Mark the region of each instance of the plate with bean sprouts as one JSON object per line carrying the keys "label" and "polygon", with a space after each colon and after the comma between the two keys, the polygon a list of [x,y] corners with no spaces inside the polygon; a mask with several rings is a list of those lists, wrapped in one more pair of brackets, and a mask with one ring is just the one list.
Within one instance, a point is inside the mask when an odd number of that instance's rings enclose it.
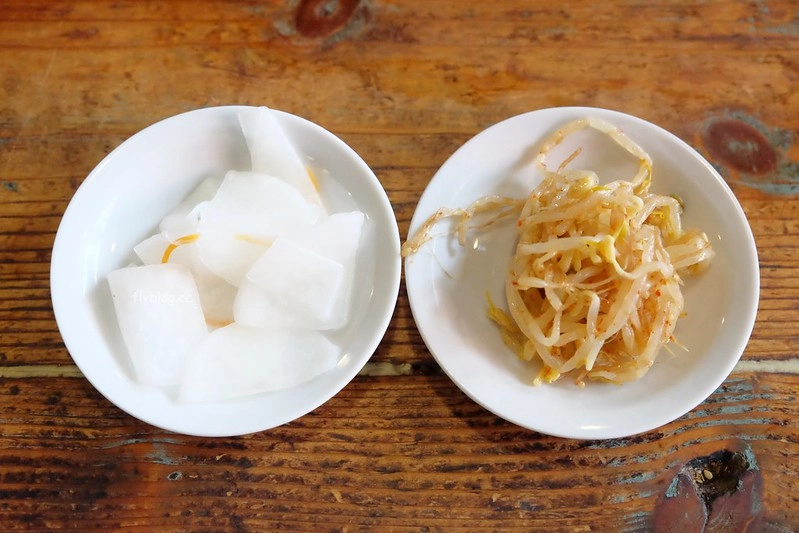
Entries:
{"label": "plate with bean sprouts", "polygon": [[505,120],[476,135],[453,154],[432,179],[419,202],[403,247],[409,303],[422,338],[441,367],[463,392],[497,416],[529,429],[560,437],[588,439],[618,438],[649,431],[675,420],[701,403],[725,380],[744,351],[754,324],[759,292],[757,253],[749,224],[733,192],[711,164],[678,137],[643,119],[607,109],[568,107],[533,111]]}

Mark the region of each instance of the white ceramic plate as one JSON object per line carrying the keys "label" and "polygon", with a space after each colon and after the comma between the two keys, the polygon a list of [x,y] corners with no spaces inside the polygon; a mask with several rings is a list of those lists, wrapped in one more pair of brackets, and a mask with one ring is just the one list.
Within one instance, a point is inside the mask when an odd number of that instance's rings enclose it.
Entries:
{"label": "white ceramic plate", "polygon": [[[644,120],[609,110],[576,107],[547,109],[519,115],[488,128],[457,150],[435,175],[421,198],[411,224],[410,235],[439,207],[465,207],[482,196],[494,194],[523,198],[540,182],[541,176],[530,163],[544,138],[569,121],[591,115],[615,123],[652,156],[654,167],[652,191],[679,195],[685,203],[684,226],[697,226],[706,232],[717,254],[709,269],[699,277],[687,279],[684,289],[687,316],[680,321],[674,334],[690,351],[686,353],[674,347],[674,356],[662,351],[652,370],[640,380],[620,386],[589,381],[582,390],[568,378],[536,387],[530,384],[538,369],[533,363],[520,361],[502,342],[495,326],[486,316],[486,292],[497,305],[505,303],[503,283],[516,240],[512,222],[471,235],[464,248],[446,234],[446,222],[436,229],[437,236],[406,261],[406,283],[412,312],[423,339],[442,368],[467,395],[493,413],[515,424],[550,435],[586,439],[618,438],[651,430],[682,416],[708,397],[726,379],[744,350],[754,324],[759,292],[758,262],[753,236],[740,205],[722,178],[700,155],[672,134]],[[583,131],[552,152],[550,162],[556,165],[579,145],[585,147],[574,168],[595,168],[601,177],[631,179],[636,165],[622,149],[594,131]]]}
{"label": "white ceramic plate", "polygon": [[185,434],[207,436],[228,436],[257,432],[294,420],[321,405],[343,388],[366,363],[382,339],[394,309],[400,280],[399,232],[392,208],[377,178],[359,156],[341,140],[319,126],[296,116],[280,112],[278,119],[318,177],[322,196],[330,212],[358,209],[367,215],[361,244],[351,325],[336,334],[335,341],[345,348],[338,367],[295,388],[225,402],[183,405],[174,402],[164,391],[136,383],[118,328],[106,278],[107,273],[132,261],[132,246],[155,231],[161,218],[206,175],[250,169],[249,154],[238,123],[238,114],[252,110],[241,105],[201,109],[171,117],[142,130],[115,149],[94,169],[75,194],[62,218],[53,249],[51,269],[51,292],[56,319],[65,344],[82,373],[108,399],[128,413],[155,426]]}

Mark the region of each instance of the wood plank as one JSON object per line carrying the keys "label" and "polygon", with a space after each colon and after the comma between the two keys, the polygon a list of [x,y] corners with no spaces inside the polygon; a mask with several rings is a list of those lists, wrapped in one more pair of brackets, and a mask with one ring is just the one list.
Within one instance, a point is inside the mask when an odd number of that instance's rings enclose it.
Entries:
{"label": "wood plank", "polygon": [[[747,375],[730,380],[701,408],[662,429],[639,436],[608,441],[575,441],[546,437],[503,422],[466,398],[446,377],[358,378],[330,402],[305,418],[273,430],[241,438],[205,439],[175,435],[129,421],[80,380],[58,380],[58,395],[30,381],[5,380],[0,389],[0,407],[3,413],[2,493],[8,515],[35,520],[36,509],[47,509],[47,521],[84,527],[125,526],[149,518],[153,527],[214,524],[229,525],[223,517],[242,512],[242,522],[257,529],[289,523],[305,529],[321,517],[340,528],[353,520],[365,526],[427,525],[445,528],[500,521],[507,527],[543,527],[561,530],[588,522],[616,529],[629,527],[640,513],[651,513],[677,469],[692,458],[743,442],[757,459],[759,470],[785,469],[779,485],[771,489],[763,504],[774,517],[791,517],[797,465],[783,462],[785,444],[797,444],[797,430],[791,426],[794,381],[782,378]],[[163,513],[169,501],[184,502],[173,513]],[[257,502],[258,513],[246,513],[247,502]],[[107,519],[98,519],[98,506],[108,511]],[[563,499],[569,499],[569,511],[564,512]]]}

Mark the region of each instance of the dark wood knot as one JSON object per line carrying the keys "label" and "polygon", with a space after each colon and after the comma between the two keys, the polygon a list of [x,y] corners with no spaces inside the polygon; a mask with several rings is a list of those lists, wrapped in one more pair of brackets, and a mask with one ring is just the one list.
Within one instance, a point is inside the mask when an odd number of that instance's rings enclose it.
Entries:
{"label": "dark wood knot", "polygon": [[317,38],[331,35],[345,26],[352,16],[359,4],[359,0],[301,0],[296,12],[295,25],[298,32],[305,37]]}
{"label": "dark wood knot", "polygon": [[762,477],[751,448],[746,443],[738,450],[723,449],[706,456],[698,457],[688,462],[678,471],[655,510],[652,530],[656,533],[680,531],[744,531],[746,525],[758,520],[762,504]]}
{"label": "dark wood knot", "polygon": [[711,157],[739,172],[754,175],[762,175],[773,171],[776,167],[778,158],[775,150],[763,134],[750,124],[734,118],[716,118],[707,123],[702,133],[702,141]]}

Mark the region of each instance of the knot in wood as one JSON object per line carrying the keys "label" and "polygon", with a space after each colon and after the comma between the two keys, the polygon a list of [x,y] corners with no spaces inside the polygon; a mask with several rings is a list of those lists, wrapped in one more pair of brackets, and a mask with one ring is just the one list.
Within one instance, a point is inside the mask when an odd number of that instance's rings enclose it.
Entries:
{"label": "knot in wood", "polygon": [[331,35],[341,29],[351,18],[359,4],[359,0],[301,0],[296,12],[295,25],[298,32],[305,37],[325,37]]}

